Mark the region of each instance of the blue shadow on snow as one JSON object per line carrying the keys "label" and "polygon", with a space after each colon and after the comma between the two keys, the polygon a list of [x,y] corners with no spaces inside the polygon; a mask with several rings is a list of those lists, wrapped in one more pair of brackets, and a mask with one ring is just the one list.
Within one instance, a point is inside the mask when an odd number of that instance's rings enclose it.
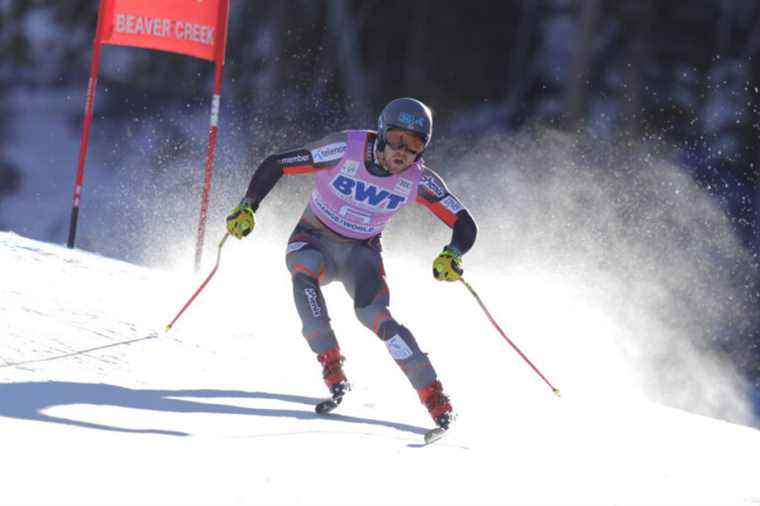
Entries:
{"label": "blue shadow on snow", "polygon": [[[179,436],[189,436],[186,432],[154,429],[134,429],[70,419],[43,414],[43,410],[56,406],[80,404],[123,407],[164,412],[227,414],[292,418],[304,420],[331,419],[346,422],[387,427],[416,434],[423,434],[427,429],[405,424],[373,419],[333,414],[326,417],[315,414],[313,407],[320,399],[295,395],[229,390],[156,390],[132,389],[113,385],[52,381],[44,382],[0,383],[0,416],[18,419],[40,421],[108,431]],[[309,410],[251,408],[179,399],[174,397],[270,399],[309,406]]]}

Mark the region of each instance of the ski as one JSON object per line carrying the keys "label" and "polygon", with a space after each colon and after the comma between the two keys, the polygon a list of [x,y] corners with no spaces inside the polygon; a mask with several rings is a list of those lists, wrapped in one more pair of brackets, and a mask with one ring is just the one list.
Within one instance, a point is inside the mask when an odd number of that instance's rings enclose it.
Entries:
{"label": "ski", "polygon": [[432,444],[442,438],[448,430],[440,427],[436,427],[427,431],[424,435],[424,440],[426,445]]}
{"label": "ski", "polygon": [[321,415],[328,414],[335,410],[342,401],[342,397],[336,399],[334,398],[330,398],[320,401],[315,407],[315,412]]}
{"label": "ski", "polygon": [[[342,397],[335,398],[327,398],[317,403],[315,407],[315,412],[320,415],[327,415],[336,409],[342,403]],[[431,444],[442,438],[446,434],[447,429],[440,427],[431,429],[424,433],[424,441],[425,445]]]}

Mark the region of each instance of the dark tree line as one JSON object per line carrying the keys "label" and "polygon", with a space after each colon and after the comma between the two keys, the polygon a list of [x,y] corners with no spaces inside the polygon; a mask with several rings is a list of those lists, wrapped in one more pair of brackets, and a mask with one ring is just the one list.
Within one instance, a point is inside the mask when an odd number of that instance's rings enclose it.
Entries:
{"label": "dark tree line", "polygon": [[[594,122],[602,107],[612,117],[607,128],[620,135],[658,134],[688,153],[691,163],[707,176],[724,173],[757,190],[760,182],[758,134],[760,130],[760,4],[738,0],[705,0],[666,2],[651,0],[481,0],[464,6],[454,2],[419,2],[355,0],[232,0],[226,92],[237,108],[269,114],[274,122],[295,123],[314,132],[351,119],[371,121],[379,107],[391,97],[412,93],[434,104],[441,117],[453,118],[449,124],[459,132],[491,126],[513,130],[536,120],[572,130]],[[59,86],[85,82],[98,1],[92,0],[5,0],[0,3],[0,96],[10,86]],[[171,54],[159,59],[136,51],[126,66],[103,76],[104,83],[147,100],[191,100],[206,96],[211,70],[206,63]],[[34,22],[55,24],[44,51],[39,46]],[[116,93],[108,112],[137,113],[124,105],[123,95]]]}
{"label": "dark tree line", "polygon": [[[657,132],[723,165],[722,169],[756,185],[759,173],[750,166],[758,157],[758,115],[760,76],[760,4],[735,0],[707,0],[664,2],[653,0],[482,0],[463,6],[453,2],[424,2],[336,0],[317,2],[305,0],[232,0],[226,92],[241,107],[306,116],[323,104],[333,118],[372,116],[387,99],[413,91],[445,112],[464,117],[486,109],[485,118],[456,126],[489,124],[511,130],[536,119],[571,128],[593,120],[595,102],[606,100],[615,116],[612,128],[627,132]],[[82,82],[86,76],[98,1],[92,0],[4,0],[0,5],[0,74],[3,85],[57,86]],[[211,70],[206,63],[171,55],[160,58],[136,52],[129,64],[110,77],[128,89],[181,100],[205,95]],[[55,24],[51,51],[35,50],[35,21]],[[720,98],[727,117],[711,118],[711,101]],[[710,142],[731,144],[719,155]],[[319,129],[324,118],[312,118]]]}

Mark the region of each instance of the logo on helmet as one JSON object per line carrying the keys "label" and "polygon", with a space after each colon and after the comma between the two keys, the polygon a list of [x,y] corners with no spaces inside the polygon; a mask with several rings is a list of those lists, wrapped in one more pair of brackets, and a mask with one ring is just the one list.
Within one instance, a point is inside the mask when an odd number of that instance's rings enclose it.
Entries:
{"label": "logo on helmet", "polygon": [[404,124],[411,127],[417,126],[424,129],[425,128],[426,120],[424,117],[416,116],[410,113],[406,112],[401,112],[399,115],[399,121]]}

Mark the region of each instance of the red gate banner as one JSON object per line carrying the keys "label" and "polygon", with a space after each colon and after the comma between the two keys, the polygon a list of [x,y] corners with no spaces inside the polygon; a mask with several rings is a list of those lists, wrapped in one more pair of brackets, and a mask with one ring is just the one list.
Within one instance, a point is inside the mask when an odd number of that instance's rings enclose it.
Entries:
{"label": "red gate banner", "polygon": [[217,31],[225,29],[227,19],[219,19],[219,0],[106,0],[105,5],[104,22],[100,36],[100,42],[108,44],[140,47],[178,53],[213,61],[216,54],[215,41],[220,40],[223,45],[226,41],[226,37],[217,40]]}
{"label": "red gate banner", "polygon": [[195,269],[199,269],[202,255],[211,181],[213,172],[218,132],[218,123],[226,45],[229,10],[229,0],[100,0],[97,25],[93,46],[93,51],[74,189],[72,208],[67,245],[73,249],[75,242],[81,197],[84,183],[84,172],[91,128],[102,44],[132,46],[178,53],[215,62],[214,87],[211,105],[208,146],[204,175],[204,183],[196,244]]}

